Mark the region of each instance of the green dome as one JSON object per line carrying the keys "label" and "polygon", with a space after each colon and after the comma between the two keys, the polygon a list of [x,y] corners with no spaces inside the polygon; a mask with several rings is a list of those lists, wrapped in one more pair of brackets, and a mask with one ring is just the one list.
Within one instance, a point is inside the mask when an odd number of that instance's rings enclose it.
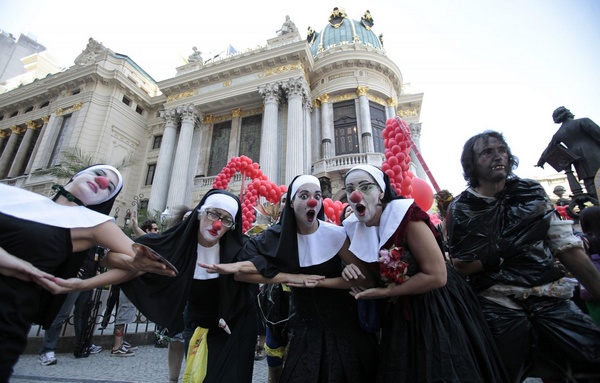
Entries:
{"label": "green dome", "polygon": [[352,20],[348,18],[344,10],[336,7],[332,12],[329,18],[329,23],[319,32],[314,32],[310,27],[308,33],[307,40],[310,45],[313,57],[319,53],[333,47],[342,45],[359,44],[370,46],[379,49],[383,49],[382,38],[378,37],[371,29],[374,23],[369,11],[367,10],[360,20]]}

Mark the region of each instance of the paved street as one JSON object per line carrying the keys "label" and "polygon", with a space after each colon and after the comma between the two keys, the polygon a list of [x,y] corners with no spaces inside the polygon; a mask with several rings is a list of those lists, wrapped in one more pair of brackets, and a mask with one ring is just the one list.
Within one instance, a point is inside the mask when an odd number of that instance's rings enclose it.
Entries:
{"label": "paved street", "polygon": [[[91,355],[87,358],[76,359],[72,353],[64,354],[56,354],[58,361],[57,365],[43,366],[39,363],[37,354],[28,354],[22,355],[10,383],[36,383],[43,382],[88,383],[111,382],[130,383],[134,382],[163,383],[168,383],[167,348],[157,348],[152,345],[139,346],[134,357],[111,357],[110,352],[105,349],[99,354]],[[253,383],[263,383],[267,381],[267,367],[266,360],[255,362]],[[179,379],[183,378],[183,369]]]}

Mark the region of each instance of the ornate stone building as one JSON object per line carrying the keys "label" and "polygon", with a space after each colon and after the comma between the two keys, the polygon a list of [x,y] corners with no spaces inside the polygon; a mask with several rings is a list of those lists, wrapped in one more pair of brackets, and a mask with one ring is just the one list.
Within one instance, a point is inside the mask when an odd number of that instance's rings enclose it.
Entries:
{"label": "ornate stone building", "polygon": [[[127,56],[115,53],[92,38],[72,67],[0,95],[0,181],[46,194],[56,179],[34,176],[35,171],[60,164],[64,149],[76,148],[93,157],[115,164],[128,157],[137,158],[134,164],[123,170],[125,185],[116,205],[121,209],[131,208],[131,201],[147,200],[149,210],[157,212],[180,205],[194,206],[211,186],[215,177],[232,157],[245,155],[259,163],[264,174],[277,184],[288,184],[295,175],[307,172],[319,177],[334,199],[345,199],[340,178],[353,165],[366,163],[380,166],[384,158],[382,132],[388,119],[398,114],[410,124],[416,143],[421,129],[419,120],[423,94],[405,94],[402,89],[403,79],[399,67],[386,56],[382,35],[373,33],[373,19],[368,11],[358,20],[350,19],[342,9],[335,8],[322,29],[309,29],[305,40],[290,20],[263,46],[203,61],[196,48],[186,65],[177,68],[176,76],[158,83]],[[229,183],[233,191],[240,190],[240,174]],[[424,174],[414,159],[414,172],[424,179]]]}

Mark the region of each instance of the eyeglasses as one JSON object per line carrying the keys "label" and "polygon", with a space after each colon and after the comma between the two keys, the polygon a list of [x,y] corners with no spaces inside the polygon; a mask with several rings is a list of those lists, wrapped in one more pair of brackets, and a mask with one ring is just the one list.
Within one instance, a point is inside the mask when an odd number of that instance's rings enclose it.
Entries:
{"label": "eyeglasses", "polygon": [[344,189],[347,195],[351,194],[357,189],[362,193],[368,193],[374,186],[378,186],[378,184],[374,183],[362,183],[364,184],[359,184],[357,188],[352,187],[354,186],[349,186],[345,188]]}
{"label": "eyeglasses", "polygon": [[208,210],[206,210],[206,214],[207,218],[211,221],[215,221],[220,220],[225,227],[227,228],[231,228],[235,223],[234,221],[227,217],[223,217],[219,216],[216,212]]}
{"label": "eyeglasses", "polygon": [[159,232],[159,228],[157,227],[151,227],[149,230],[153,232]]}

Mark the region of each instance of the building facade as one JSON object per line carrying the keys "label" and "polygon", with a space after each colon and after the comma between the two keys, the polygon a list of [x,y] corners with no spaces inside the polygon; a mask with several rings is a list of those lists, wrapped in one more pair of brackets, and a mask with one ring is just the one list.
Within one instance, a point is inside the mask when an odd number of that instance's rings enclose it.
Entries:
{"label": "building facade", "polygon": [[[302,37],[289,18],[275,36],[259,47],[204,60],[197,48],[173,78],[157,82],[127,56],[115,53],[92,38],[70,68],[0,94],[0,181],[47,195],[53,183],[64,181],[36,175],[36,171],[61,164],[66,150],[76,149],[100,161],[116,164],[127,158],[134,159],[131,165],[123,169],[124,187],[115,205],[121,210],[143,205],[150,212],[161,213],[168,207],[194,206],[210,188],[215,178],[232,157],[244,155],[259,163],[262,171],[273,183],[286,185],[298,174],[311,173],[321,180],[326,196],[343,201],[342,177],[353,165],[369,163],[378,166],[384,161],[382,132],[387,119],[398,115],[408,122],[417,144],[421,128],[419,121],[423,94],[405,94],[400,69],[386,54],[382,36],[372,32],[373,19],[368,11],[357,20],[352,19],[342,10],[335,7],[321,30],[309,28],[306,38]],[[228,187],[238,193],[243,181],[238,173]],[[413,173],[422,178],[426,176],[414,159]]]}

